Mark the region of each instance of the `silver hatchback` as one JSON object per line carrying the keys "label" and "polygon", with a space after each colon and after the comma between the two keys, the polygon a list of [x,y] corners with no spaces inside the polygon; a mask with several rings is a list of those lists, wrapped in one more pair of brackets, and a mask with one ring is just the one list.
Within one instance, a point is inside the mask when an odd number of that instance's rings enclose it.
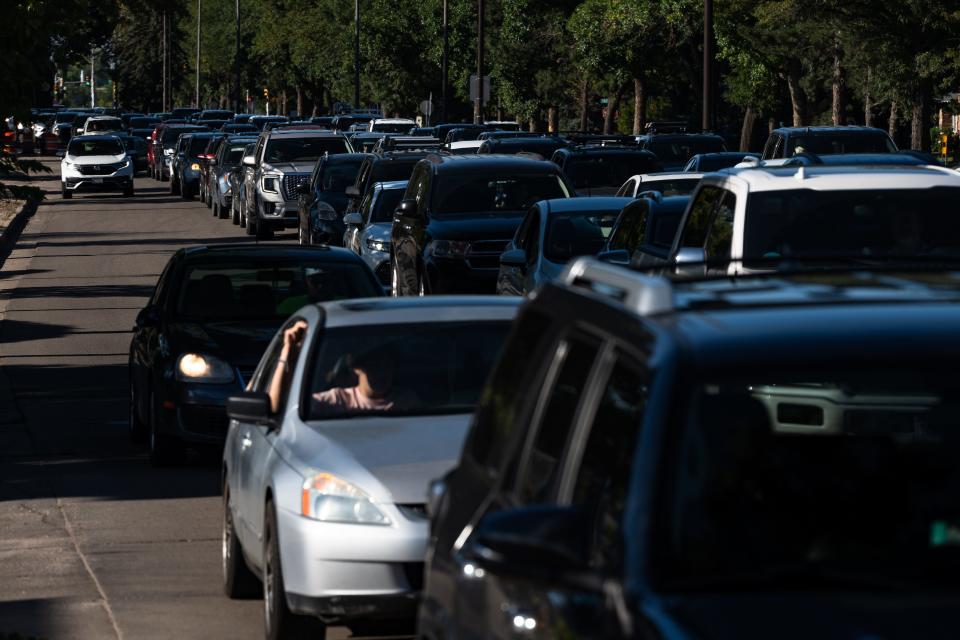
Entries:
{"label": "silver hatchback", "polygon": [[421,585],[428,529],[425,506],[428,483],[456,465],[469,423],[487,374],[503,344],[520,301],[507,297],[433,297],[421,299],[365,299],[306,306],[289,319],[268,347],[245,392],[227,403],[231,420],[223,457],[223,561],[225,592],[233,598],[257,593],[262,580],[267,638],[301,634],[307,626],[316,637],[322,637],[325,624],[345,624],[355,630],[386,622],[412,622]]}

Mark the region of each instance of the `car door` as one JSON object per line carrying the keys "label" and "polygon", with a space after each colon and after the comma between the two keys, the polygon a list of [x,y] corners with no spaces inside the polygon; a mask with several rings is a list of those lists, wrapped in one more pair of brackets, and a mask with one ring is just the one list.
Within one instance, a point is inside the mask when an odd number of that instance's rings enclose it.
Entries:
{"label": "car door", "polygon": [[[499,267],[498,282],[498,293],[509,295],[523,295],[525,274],[527,270],[526,258],[523,265],[507,264],[501,263]],[[539,233],[540,210],[538,205],[534,205],[528,212],[515,233],[514,237],[506,247],[505,252],[516,250],[523,250],[526,256],[527,247],[530,245],[532,236]]]}
{"label": "car door", "polygon": [[418,165],[413,172],[402,201],[410,200],[416,203],[416,209],[405,214],[398,212],[394,215],[394,222],[391,234],[391,238],[394,255],[398,289],[393,295],[417,295],[418,289],[419,268],[421,257],[420,253],[424,248],[424,232],[425,224],[423,220],[426,210],[429,185],[429,168]]}
{"label": "car door", "polygon": [[733,192],[724,190],[718,204],[704,244],[704,253],[707,263],[707,275],[719,275],[727,273],[736,273],[738,266],[731,263],[734,229],[735,214],[737,205],[737,197]]}
{"label": "car door", "polygon": [[358,254],[362,254],[362,246],[361,241],[363,233],[370,221],[372,211],[376,198],[381,191],[374,189],[369,192],[363,199],[358,211],[362,220],[362,225],[347,225],[344,235],[344,246]]}
{"label": "car door", "polygon": [[[576,426],[590,375],[599,354],[601,342],[594,336],[574,330],[562,337],[556,344],[549,373],[537,396],[540,400],[532,418],[532,427],[528,432],[525,444],[516,464],[504,470],[503,484],[476,513],[473,521],[477,522],[488,513],[523,505],[554,502],[558,500],[563,457]],[[464,637],[469,638],[503,637],[509,637],[514,633],[513,620],[516,616],[526,616],[531,612],[504,604],[514,599],[504,595],[503,588],[494,577],[469,570],[476,560],[469,555],[470,545],[465,543],[463,552],[455,555],[459,568],[455,592],[455,617]]]}
{"label": "car door", "polygon": [[167,264],[159,278],[153,294],[146,307],[138,314],[137,321],[133,329],[129,362],[129,371],[132,395],[131,400],[134,404],[140,418],[146,421],[150,419],[149,393],[151,386],[151,371],[163,345],[159,339],[162,332],[163,308],[178,260],[176,254]]}
{"label": "car door", "polygon": [[[724,189],[715,185],[701,185],[695,193],[684,218],[677,238],[671,252],[671,259],[677,262],[676,268],[678,273],[691,274],[701,274],[705,272],[705,259],[704,250],[708,234],[718,205],[725,193]],[[685,249],[696,250],[689,252],[693,263],[688,266],[679,263],[686,261],[680,253]]]}

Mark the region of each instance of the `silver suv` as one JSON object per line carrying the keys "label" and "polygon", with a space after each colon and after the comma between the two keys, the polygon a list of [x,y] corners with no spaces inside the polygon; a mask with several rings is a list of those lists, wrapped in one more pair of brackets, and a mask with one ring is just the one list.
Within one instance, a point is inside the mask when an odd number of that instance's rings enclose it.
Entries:
{"label": "silver suv", "polygon": [[274,231],[298,226],[298,188],[301,183],[307,182],[317,160],[327,154],[349,153],[353,150],[344,136],[326,131],[297,129],[293,130],[280,129],[262,133],[257,142],[253,155],[244,158],[244,215],[247,233],[262,238],[269,237]]}

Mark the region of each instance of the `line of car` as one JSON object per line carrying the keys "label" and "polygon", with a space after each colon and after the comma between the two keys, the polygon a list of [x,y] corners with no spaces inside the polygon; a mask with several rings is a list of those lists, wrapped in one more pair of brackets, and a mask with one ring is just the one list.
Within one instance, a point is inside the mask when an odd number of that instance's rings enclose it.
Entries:
{"label": "line of car", "polygon": [[[955,386],[946,371],[960,346],[953,331],[960,282],[942,265],[956,259],[960,241],[950,204],[960,192],[960,175],[908,154],[835,157],[801,148],[787,158],[701,157],[739,166],[709,173],[620,175],[622,184],[580,183],[572,169],[530,154],[450,154],[434,136],[361,154],[344,133],[281,126],[252,137],[187,132],[180,140],[209,135],[203,152],[171,163],[196,163],[201,201],[261,236],[274,227],[298,226],[298,246],[271,244],[200,247],[179,251],[162,274],[150,303],[139,315],[131,349],[131,436],[147,440],[155,464],[181,461],[186,447],[223,444],[223,581],[228,597],[263,596],[266,637],[323,637],[325,625],[346,624],[359,634],[411,628],[423,638],[823,636],[850,635],[946,637],[954,596],[922,597],[948,584],[956,542]],[[594,141],[563,154],[592,166],[623,146]],[[632,158],[655,164],[659,156],[638,148]],[[330,145],[310,162],[295,152]],[[898,610],[879,613],[892,594],[901,598]],[[757,616],[757,598],[774,614]]]}

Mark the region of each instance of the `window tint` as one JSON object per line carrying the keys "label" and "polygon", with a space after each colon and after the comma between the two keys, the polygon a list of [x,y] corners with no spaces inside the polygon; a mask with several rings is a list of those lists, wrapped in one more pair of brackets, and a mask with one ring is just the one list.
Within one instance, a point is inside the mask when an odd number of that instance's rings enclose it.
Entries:
{"label": "window tint", "polygon": [[609,250],[626,250],[631,252],[644,242],[644,231],[649,205],[645,200],[639,200],[629,204],[623,209],[609,242]]}
{"label": "window tint", "polygon": [[544,254],[547,259],[556,264],[564,264],[576,256],[594,255],[602,250],[620,212],[611,210],[589,212],[585,211],[557,214],[549,218],[544,240]]}
{"label": "window tint", "polygon": [[557,479],[562,455],[566,448],[568,438],[573,427],[578,405],[599,347],[594,341],[583,338],[574,338],[561,342],[561,349],[565,351],[562,364],[551,389],[532,445],[527,455],[517,493],[520,500],[525,503],[537,503],[549,500]]}
{"label": "window tint", "polygon": [[565,186],[558,175],[549,173],[536,174],[486,175],[475,173],[446,175],[438,184],[438,189],[434,196],[433,213],[445,216],[485,212],[520,213],[527,211],[535,203],[541,200],[568,197]]}
{"label": "window tint", "polygon": [[382,189],[374,204],[371,219],[373,223],[392,221],[394,213],[399,204],[404,193],[404,189]]}
{"label": "window tint", "polygon": [[731,192],[725,192],[713,220],[705,245],[705,254],[708,261],[716,260],[722,261],[730,258],[733,233],[734,216],[736,207],[736,196]]}
{"label": "window tint", "polygon": [[647,396],[647,387],[640,367],[625,357],[621,357],[612,369],[594,415],[575,479],[572,502],[584,509],[593,523],[593,537],[590,563],[599,568],[613,568],[622,566],[621,520],[625,509],[635,448]]}
{"label": "window tint", "polygon": [[725,192],[718,187],[706,186],[699,191],[696,195],[683,231],[683,235],[680,246],[693,247],[703,247],[708,233],[717,204]]}
{"label": "window tint", "polygon": [[362,161],[353,161],[351,162],[329,162],[323,165],[321,177],[321,190],[324,191],[343,193],[346,188],[354,183],[357,177]]}
{"label": "window tint", "polygon": [[536,357],[550,335],[550,318],[532,310],[524,313],[517,321],[503,353],[481,396],[469,442],[465,449],[466,455],[493,474],[497,472],[509,445],[514,427],[521,424],[535,388],[535,379],[540,363]]}

